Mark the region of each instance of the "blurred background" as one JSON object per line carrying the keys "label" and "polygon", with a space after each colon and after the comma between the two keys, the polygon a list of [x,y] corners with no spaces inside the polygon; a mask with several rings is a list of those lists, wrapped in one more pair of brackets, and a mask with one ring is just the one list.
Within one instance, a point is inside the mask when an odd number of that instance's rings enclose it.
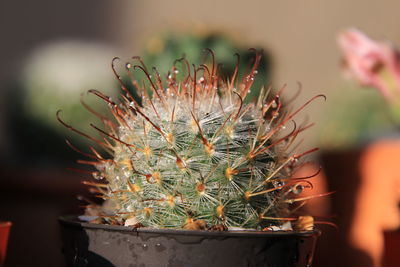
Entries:
{"label": "blurred background", "polygon": [[40,266],[64,266],[60,248],[57,219],[61,214],[82,212],[76,195],[89,195],[81,182],[83,175],[69,171],[67,167],[75,167],[75,160],[80,156],[69,149],[63,140],[67,137],[77,145],[85,145],[86,141],[70,133],[57,122],[55,112],[61,108],[64,120],[80,129],[89,130],[88,125],[94,119],[80,104],[81,99],[98,110],[105,108],[92,96],[85,94],[86,90],[94,88],[111,95],[116,94],[118,86],[109,65],[114,56],[122,57],[121,64],[134,55],[140,55],[149,66],[169,66],[184,53],[192,61],[201,61],[204,47],[215,50],[218,60],[228,66],[235,63],[234,53],[240,52],[244,66],[250,62],[251,54],[247,49],[251,47],[263,49],[265,55],[259,71],[257,86],[272,84],[276,89],[287,83],[286,94],[289,98],[295,94],[301,82],[303,91],[293,104],[298,106],[316,94],[326,94],[328,101],[315,101],[301,116],[308,116],[317,125],[303,134],[303,148],[321,147],[323,151],[314,158],[324,166],[323,178],[318,183],[321,191],[340,191],[329,200],[309,208],[318,216],[336,216],[340,234],[333,228],[321,226],[324,231],[315,259],[315,266],[357,266],[353,265],[336,265],[332,259],[340,255],[359,255],[365,262],[364,266],[369,266],[370,259],[367,252],[351,246],[348,240],[356,205],[352,204],[362,179],[358,167],[364,151],[369,143],[386,136],[396,136],[398,132],[384,108],[385,104],[375,90],[361,89],[352,81],[345,79],[341,67],[341,55],[337,46],[336,37],[341,30],[351,27],[360,28],[375,38],[400,43],[399,1],[391,0],[370,1],[362,0],[345,1],[291,0],[271,1],[216,1],[206,0],[199,2],[173,0],[165,1],[110,1],[102,0],[70,1],[50,0],[20,1],[2,0],[0,4],[0,142],[0,219],[13,221],[6,262],[6,266],[30,266],[40,258]]}

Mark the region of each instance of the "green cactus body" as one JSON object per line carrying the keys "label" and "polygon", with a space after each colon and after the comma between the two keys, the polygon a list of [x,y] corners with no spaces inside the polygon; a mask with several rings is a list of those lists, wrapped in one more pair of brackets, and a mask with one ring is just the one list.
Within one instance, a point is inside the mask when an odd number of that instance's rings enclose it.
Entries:
{"label": "green cactus body", "polygon": [[140,101],[131,94],[121,82],[124,93],[122,101],[117,104],[97,91],[90,91],[108,102],[114,121],[103,118],[105,130],[93,126],[105,136],[104,141],[96,140],[110,155],[109,159],[104,159],[93,149],[94,154],[88,155],[97,159],[95,176],[101,184],[91,183],[104,199],[111,199],[117,206],[111,218],[123,223],[128,219],[144,226],[156,228],[186,228],[196,222],[201,222],[199,229],[215,226],[261,229],[271,225],[280,225],[291,219],[292,202],[297,202],[296,194],[308,182],[302,179],[290,180],[291,171],[300,157],[314,150],[299,154],[290,154],[288,149],[298,134],[309,126],[296,127],[292,131],[283,129],[305,105],[291,113],[283,110],[279,94],[271,98],[266,90],[262,90],[257,102],[245,104],[243,100],[250,91],[260,57],[257,52],[253,68],[242,81],[237,81],[235,75],[227,81],[218,76],[216,63],[196,68],[181,81],[176,80],[177,70],[174,66],[164,81],[157,72],[155,78],[151,78],[144,65],[134,67],[127,63],[128,72],[141,68],[148,76],[153,95],[149,96],[145,87],[134,81]]}

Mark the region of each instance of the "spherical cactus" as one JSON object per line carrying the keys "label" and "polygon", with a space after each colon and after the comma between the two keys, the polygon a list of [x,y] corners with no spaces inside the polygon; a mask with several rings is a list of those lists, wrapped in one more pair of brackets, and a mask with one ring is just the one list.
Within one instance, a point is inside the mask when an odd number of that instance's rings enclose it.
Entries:
{"label": "spherical cactus", "polygon": [[[126,70],[132,77],[137,92],[129,92],[114,68],[114,58],[112,68],[121,85],[123,92],[118,103],[96,90],[89,91],[104,100],[109,105],[113,120],[90,110],[104,121],[103,128],[91,125],[101,133],[101,140],[91,137],[68,125],[58,117],[65,126],[101,145],[109,155],[104,157],[92,147],[90,153],[80,152],[93,160],[80,162],[93,165],[98,170],[92,173],[97,182],[87,182],[102,198],[112,200],[115,206],[112,214],[99,214],[105,221],[128,225],[141,225],[154,228],[225,229],[232,227],[263,229],[270,226],[282,226],[286,221],[297,220],[293,210],[308,197],[298,196],[303,188],[311,186],[306,177],[291,178],[292,171],[301,157],[316,150],[312,149],[301,153],[291,152],[296,136],[310,126],[305,124],[298,126],[292,119],[318,95],[294,111],[285,108],[280,98],[281,91],[272,97],[268,95],[269,90],[262,90],[257,102],[247,104],[243,101],[250,91],[261,56],[256,52],[253,66],[241,81],[237,80],[238,66],[231,78],[219,76],[213,52],[208,50],[212,57],[211,63],[191,67],[186,61],[186,78],[177,81],[178,69],[174,65],[164,80],[154,68],[154,79],[139,57],[139,65],[126,64]],[[148,79],[147,84],[134,80],[134,71],[143,71]],[[147,94],[148,85],[152,90],[152,95]],[[71,144],[72,149],[80,151]]]}

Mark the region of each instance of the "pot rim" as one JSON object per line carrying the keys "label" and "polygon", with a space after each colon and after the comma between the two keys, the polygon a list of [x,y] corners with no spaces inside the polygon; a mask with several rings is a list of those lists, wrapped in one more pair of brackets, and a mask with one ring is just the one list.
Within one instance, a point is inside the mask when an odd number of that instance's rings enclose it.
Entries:
{"label": "pot rim", "polygon": [[0,221],[0,228],[4,228],[11,227],[12,226],[12,222],[10,221]]}
{"label": "pot rim", "polygon": [[135,228],[127,226],[118,225],[96,224],[85,222],[78,219],[78,216],[68,215],[64,216],[60,216],[58,219],[62,225],[68,225],[78,227],[94,229],[100,229],[108,231],[131,232],[137,233],[160,234],[178,235],[193,236],[237,237],[272,237],[295,236],[299,237],[320,236],[321,234],[321,230],[315,228],[310,231],[269,231],[247,230],[216,231],[204,230],[190,230],[180,229],[158,228],[149,228],[147,227]]}

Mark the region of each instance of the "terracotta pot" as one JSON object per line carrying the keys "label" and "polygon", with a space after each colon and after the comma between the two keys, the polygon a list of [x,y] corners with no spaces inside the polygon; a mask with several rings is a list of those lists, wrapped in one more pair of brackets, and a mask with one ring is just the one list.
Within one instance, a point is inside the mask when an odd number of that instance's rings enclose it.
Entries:
{"label": "terracotta pot", "polygon": [[225,232],[207,231],[197,231],[141,228],[135,229],[129,227],[91,224],[77,221],[75,217],[61,217],[60,221],[62,228],[63,250],[68,266],[178,266],[206,266],[210,267],[215,266],[269,266],[302,267],[311,266],[315,244],[320,232],[318,230],[305,232],[268,232],[246,231]]}
{"label": "terracotta pot", "polygon": [[5,259],[7,250],[7,248],[9,233],[12,223],[10,222],[4,222],[0,221],[0,266],[3,266],[4,264]]}
{"label": "terracotta pot", "polygon": [[[398,251],[398,247],[393,247],[393,242],[385,242],[383,231],[395,231],[400,226],[400,214],[398,206],[400,199],[400,139],[385,139],[372,142],[358,149],[339,151],[327,151],[321,155],[322,162],[326,176],[329,191],[337,191],[331,197],[332,214],[337,215],[336,222],[341,230],[337,234],[325,235],[320,241],[321,255],[316,255],[316,262],[321,261],[320,266],[328,267],[339,266],[381,266],[382,261],[386,262],[388,267],[393,263],[398,265],[398,261],[392,262],[393,257],[385,259],[388,254],[384,250],[390,251],[394,250]],[[342,255],[336,258],[335,255]]]}
{"label": "terracotta pot", "polygon": [[385,249],[384,253],[383,262],[383,266],[388,267],[399,267],[400,265],[398,258],[399,258],[400,236],[400,230],[396,231],[385,231],[384,236]]}

